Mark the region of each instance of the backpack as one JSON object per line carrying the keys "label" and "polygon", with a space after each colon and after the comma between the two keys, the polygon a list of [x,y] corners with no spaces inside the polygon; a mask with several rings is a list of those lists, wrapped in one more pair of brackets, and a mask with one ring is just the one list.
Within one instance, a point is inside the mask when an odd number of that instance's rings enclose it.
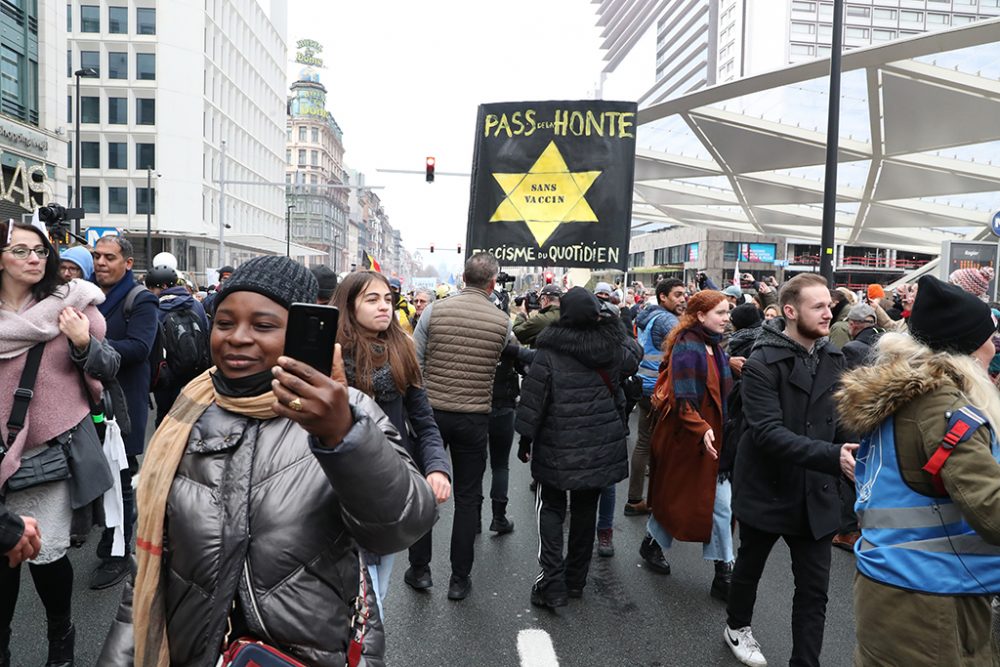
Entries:
{"label": "backpack", "polygon": [[[155,336],[150,351],[148,359],[150,370],[150,377],[149,392],[153,391],[159,380],[161,369],[165,365],[163,343],[164,338],[162,325],[158,322]],[[138,284],[131,288],[125,298],[123,309],[123,314],[126,326],[130,318],[135,299],[144,291],[148,291],[145,286]]]}
{"label": "backpack", "polygon": [[192,308],[182,308],[167,312],[160,325],[166,364],[171,374],[174,384],[181,383],[185,384],[211,366],[211,358],[208,333],[198,316]]}

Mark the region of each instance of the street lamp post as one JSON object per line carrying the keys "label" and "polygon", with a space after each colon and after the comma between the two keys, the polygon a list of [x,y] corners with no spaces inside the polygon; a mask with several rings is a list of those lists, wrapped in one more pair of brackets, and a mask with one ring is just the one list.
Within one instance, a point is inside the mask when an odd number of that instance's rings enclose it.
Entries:
{"label": "street lamp post", "polygon": [[286,257],[290,257],[290,216],[291,210],[296,208],[294,204],[286,205]]}
{"label": "street lamp post", "polygon": [[839,145],[839,125],[841,86],[841,62],[844,16],[844,0],[834,0],[834,6],[830,69],[827,140],[820,256],[820,273],[828,282],[831,288],[834,286],[834,262],[836,206],[837,200],[837,180]]}
{"label": "street lamp post", "polygon": [[[75,82],[75,134],[74,189],[74,206],[77,208],[82,208],[81,194],[80,158],[81,148],[80,129],[81,121],[80,98],[80,78],[85,77],[90,78],[98,76],[98,72],[93,68],[83,68],[74,72]],[[80,229],[80,222],[77,218],[74,222],[74,233],[79,235]]]}
{"label": "street lamp post", "polygon": [[152,269],[151,228],[151,219],[153,204],[153,193],[151,185],[152,172],[152,168],[147,165],[147,185],[146,192],[147,202],[146,225],[146,272]]}

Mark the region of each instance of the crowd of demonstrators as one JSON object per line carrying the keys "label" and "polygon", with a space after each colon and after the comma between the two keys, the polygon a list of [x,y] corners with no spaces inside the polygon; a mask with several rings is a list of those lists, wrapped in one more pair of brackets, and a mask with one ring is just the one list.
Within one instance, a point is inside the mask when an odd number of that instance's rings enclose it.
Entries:
{"label": "crowd of demonstrators", "polygon": [[[342,348],[343,361],[348,384],[374,399],[398,432],[403,445],[431,486],[438,504],[445,502],[451,495],[451,468],[422,380],[412,339],[406,335],[395,315],[394,295],[389,282],[382,274],[368,271],[349,273],[335,291],[331,302],[340,312],[337,338]],[[366,553],[366,563],[369,567],[384,620],[384,606],[395,555],[391,553]],[[419,558],[428,549],[419,542],[409,550]],[[429,532],[420,538],[430,544]]]}
{"label": "crowd of demonstrators", "polygon": [[[451,537],[451,574],[447,598],[461,601],[471,593],[475,535],[481,521],[482,489],[488,446],[489,415],[492,408],[492,388],[497,365],[511,332],[511,320],[495,306],[490,297],[496,287],[499,265],[491,254],[483,252],[472,255],[466,262],[463,276],[465,287],[459,294],[426,306],[414,332],[414,340],[428,395],[445,446],[450,449],[453,475],[454,516]],[[411,553],[411,564],[406,577],[407,582],[418,582],[421,587],[431,582],[430,567],[430,538],[422,541],[427,550],[417,558]]]}
{"label": "crowd of demonstrators", "polygon": [[547,284],[538,292],[538,301],[539,309],[535,312],[530,312],[530,306],[526,298],[522,304],[522,312],[518,314],[513,325],[513,333],[521,344],[533,347],[539,334],[549,325],[559,320],[560,316],[560,300],[562,293],[561,287],[556,284]]}
{"label": "crowd of demonstrators", "polygon": [[[104,293],[105,300],[97,306],[107,323],[106,339],[122,358],[116,379],[124,393],[129,430],[122,429],[128,466],[120,472],[125,522],[124,536],[126,545],[131,544],[135,514],[135,497],[132,481],[139,468],[138,458],[144,451],[153,370],[151,362],[158,333],[158,300],[152,293],[136,283],[132,271],[134,251],[131,242],[123,236],[104,236],[96,244],[93,252],[95,267],[95,281]],[[113,554],[114,531],[106,528],[97,547],[97,555],[101,562],[91,576],[90,587],[94,589],[108,588],[122,581],[128,574],[130,567],[128,552],[123,556]]]}
{"label": "crowd of demonstrators", "polygon": [[[245,261],[229,278],[216,300],[211,342],[216,367],[185,386],[177,404],[151,441],[140,483],[138,565],[134,583],[125,588],[122,604],[99,659],[102,665],[212,664],[230,640],[245,636],[265,638],[278,649],[309,665],[344,666],[355,631],[354,608],[362,609],[362,642],[367,664],[381,664],[384,642],[370,580],[359,567],[358,546],[379,554],[402,550],[432,527],[436,511],[433,493],[400,443],[398,432],[369,396],[345,386],[338,348],[332,378],[282,355],[290,303],[315,303],[318,283],[308,270],[287,258],[270,256]],[[194,590],[213,591],[211,598],[189,594]],[[328,603],[302,605],[303,596]]]}
{"label": "crowd of demonstrators", "polygon": [[649,502],[652,512],[647,524],[647,532],[663,550],[669,549],[674,540],[703,543],[703,558],[715,562],[715,577],[711,585],[711,596],[727,600],[734,558],[731,519],[730,470],[720,466],[720,455],[733,446],[724,439],[724,426],[727,420],[727,404],[733,383],[728,358],[721,345],[721,339],[730,316],[729,304],[723,292],[704,290],[693,295],[687,302],[685,311],[664,345],[664,353],[668,360],[665,373],[666,394],[651,441]]}
{"label": "crowd of demonstrators", "polygon": [[[536,506],[539,537],[539,563],[541,570],[531,590],[531,604],[552,608],[567,605],[567,597],[581,597],[586,583],[594,540],[598,500],[602,489],[627,477],[627,420],[622,380],[636,371],[640,355],[639,347],[626,335],[617,318],[602,317],[599,299],[582,287],[573,287],[561,299],[559,320],[543,330],[536,341],[537,351],[527,374],[517,414],[517,430],[520,435],[519,458],[531,461],[532,477],[537,481]],[[568,544],[564,554],[563,529],[567,510],[567,493],[570,509]]]}
{"label": "crowd of demonstrators", "polygon": [[105,343],[106,323],[97,307],[105,297],[92,283],[77,279],[66,282],[61,275],[60,258],[44,230],[11,221],[0,225],[0,322],[0,382],[4,386],[0,403],[0,423],[4,424],[4,439],[0,446],[0,550],[8,560],[0,569],[0,665],[8,667],[14,658],[10,655],[11,627],[19,595],[22,563],[28,561],[31,577],[44,608],[47,625],[48,667],[67,667],[74,663],[75,628],[72,617],[73,569],[68,557],[73,512],[98,498],[113,485],[92,416],[92,406],[102,399],[101,381],[115,377],[120,361],[119,353]]}
{"label": "crowd of demonstrators", "polygon": [[842,349],[851,339],[848,317],[850,310],[856,304],[857,299],[853,292],[843,287],[837,287],[830,292],[832,302],[829,341]]}
{"label": "crowd of demonstrators", "polygon": [[[991,596],[1000,593],[1000,454],[996,433],[1000,425],[1000,398],[986,371],[996,351],[992,341],[997,324],[987,305],[975,294],[923,275],[909,318],[909,336],[888,333],[879,340],[872,362],[845,374],[838,396],[841,418],[850,429],[865,435],[857,459],[858,512],[862,536],[856,553],[858,573],[853,590],[857,641],[854,658],[855,665],[996,665],[997,655],[990,650]],[[926,625],[933,618],[933,631],[915,634],[912,629]]]}

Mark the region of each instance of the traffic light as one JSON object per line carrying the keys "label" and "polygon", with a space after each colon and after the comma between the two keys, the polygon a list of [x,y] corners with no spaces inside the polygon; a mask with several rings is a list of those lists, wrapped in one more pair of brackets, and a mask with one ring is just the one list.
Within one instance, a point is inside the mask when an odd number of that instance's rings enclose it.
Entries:
{"label": "traffic light", "polygon": [[430,253],[434,253],[434,244],[435,243],[431,242],[429,247],[429,251]]}
{"label": "traffic light", "polygon": [[549,284],[553,283],[554,278],[554,274],[550,271],[545,271],[544,276],[545,284]]}
{"label": "traffic light", "polygon": [[436,161],[434,157],[428,156],[426,159],[426,182],[430,183],[434,182],[435,165]]}
{"label": "traffic light", "polygon": [[461,248],[461,244],[458,244],[457,249],[457,253],[460,254],[461,254],[462,250]]}

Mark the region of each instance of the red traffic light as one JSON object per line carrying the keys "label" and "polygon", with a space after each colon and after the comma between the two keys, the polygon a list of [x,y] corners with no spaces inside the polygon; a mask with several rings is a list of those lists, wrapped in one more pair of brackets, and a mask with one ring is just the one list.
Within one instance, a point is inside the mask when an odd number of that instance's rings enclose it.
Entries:
{"label": "red traffic light", "polygon": [[544,273],[544,279],[546,284],[550,284],[553,282],[554,278],[554,274],[548,271]]}
{"label": "red traffic light", "polygon": [[435,167],[436,161],[434,157],[428,156],[426,159],[426,183],[434,182],[434,177]]}

